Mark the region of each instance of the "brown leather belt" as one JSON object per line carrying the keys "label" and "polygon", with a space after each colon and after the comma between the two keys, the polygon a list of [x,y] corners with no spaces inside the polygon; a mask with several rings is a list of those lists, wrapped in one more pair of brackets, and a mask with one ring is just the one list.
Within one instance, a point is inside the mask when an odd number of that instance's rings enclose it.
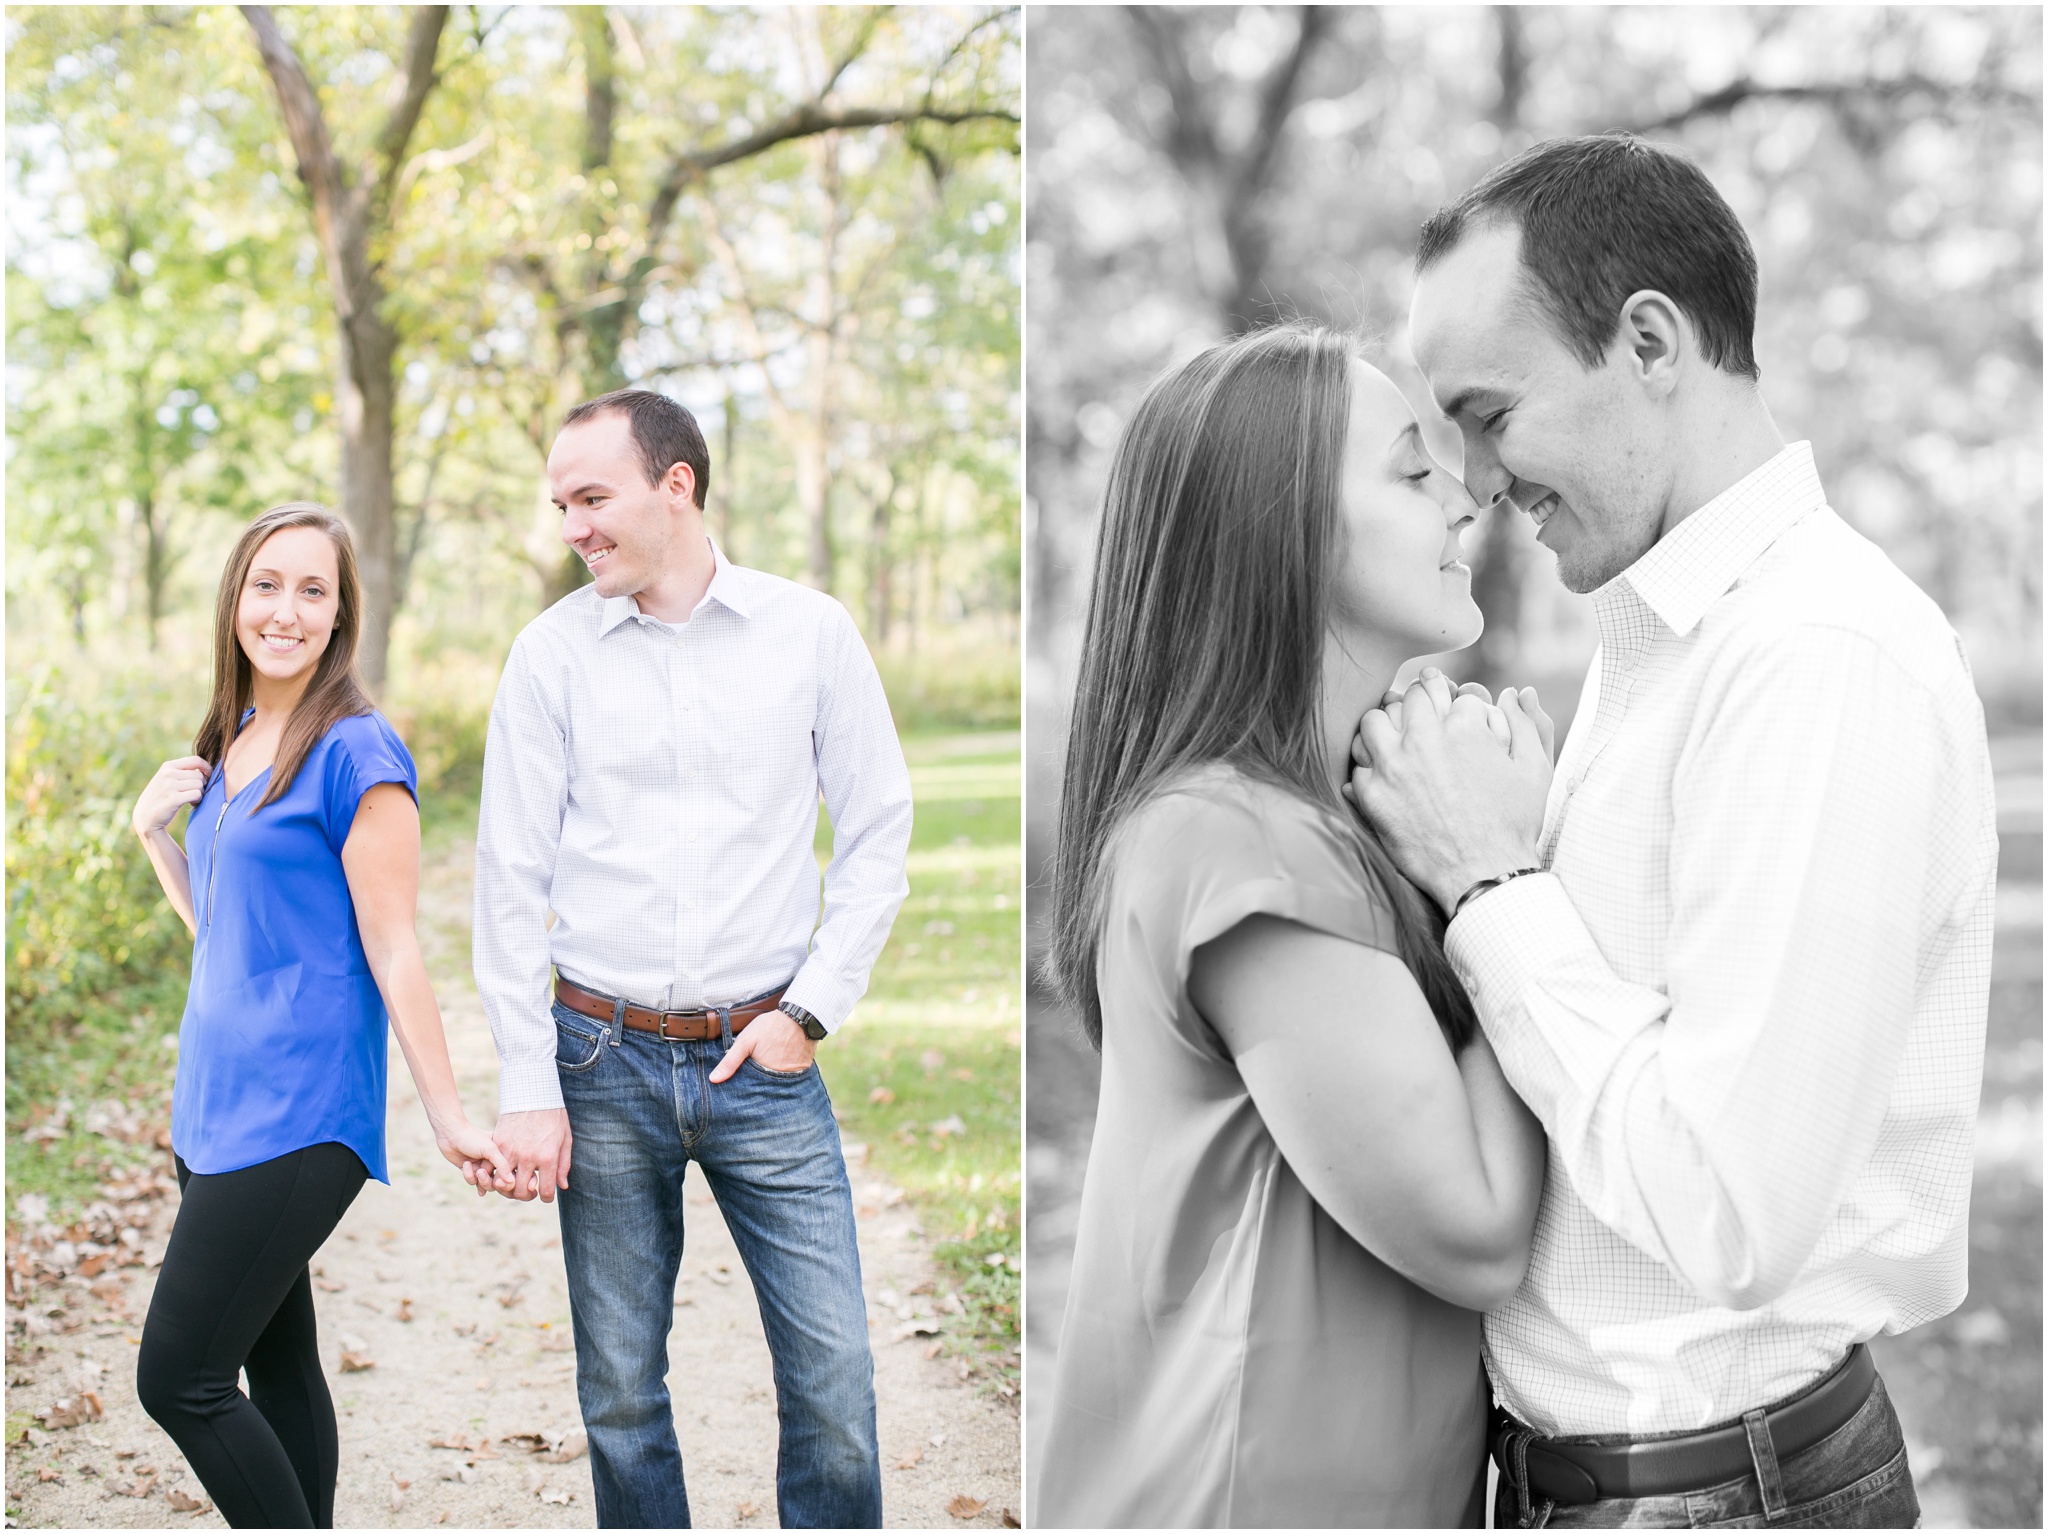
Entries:
{"label": "brown leather belt", "polygon": [[[737,1034],[755,1019],[775,1009],[787,987],[733,1007],[664,1012],[627,1003],[622,1014],[625,1026],[673,1041],[698,1041],[715,1040],[721,1037],[720,1011],[729,1015],[731,1032]],[[572,1011],[606,1024],[614,1021],[617,999],[587,990],[557,975],[554,986],[555,997]]]}
{"label": "brown leather belt", "polygon": [[[1490,1439],[1491,1455],[1511,1488],[1515,1483],[1517,1450],[1524,1459],[1527,1490],[1533,1497],[1576,1506],[1604,1499],[1678,1495],[1718,1485],[1755,1473],[1749,1438],[1744,1421],[1695,1432],[1621,1443],[1601,1443],[1543,1438],[1502,1410],[1496,1409]],[[1867,1400],[1879,1376],[1867,1347],[1859,1343],[1833,1372],[1798,1395],[1765,1411],[1763,1420],[1779,1463],[1809,1448],[1847,1424]]]}

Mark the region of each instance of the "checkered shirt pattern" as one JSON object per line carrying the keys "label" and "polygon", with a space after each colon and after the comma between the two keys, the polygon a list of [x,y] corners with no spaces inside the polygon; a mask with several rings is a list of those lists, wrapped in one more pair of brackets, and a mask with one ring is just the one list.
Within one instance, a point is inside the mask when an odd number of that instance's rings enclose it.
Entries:
{"label": "checkered shirt pattern", "polygon": [[[716,575],[686,624],[666,625],[587,586],[556,604],[521,631],[506,661],[490,719],[478,831],[473,943],[476,980],[500,1055],[500,1112],[561,1107],[549,997],[549,965],[580,985],[644,1005],[677,1010],[738,1003],[790,982],[786,998],[836,1030],[860,998],[904,896],[912,811],[910,780],[877,671],[849,614],[827,595],[729,562],[715,547]],[[821,884],[812,846],[821,789],[834,829],[834,856]]]}
{"label": "checkered shirt pattern", "polygon": [[1601,645],[1551,787],[1541,844],[1545,871],[1476,898],[1449,928],[1446,947],[1510,1079],[1549,1133],[1550,1161],[1526,1282],[1485,1324],[1487,1363],[1504,1406],[1544,1434],[1657,1434],[1726,1422],[1814,1383],[1857,1342],[1947,1314],[1966,1293],[1968,1206],[1992,949],[1996,832],[1985,726],[1960,643],[1934,604],[1828,507],[1806,443],[1794,444],[1681,523],[1594,597]]}

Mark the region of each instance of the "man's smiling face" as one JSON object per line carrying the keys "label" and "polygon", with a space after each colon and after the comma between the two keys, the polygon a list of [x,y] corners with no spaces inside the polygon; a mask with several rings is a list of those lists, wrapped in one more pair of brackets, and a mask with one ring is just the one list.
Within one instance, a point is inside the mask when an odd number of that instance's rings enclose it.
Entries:
{"label": "man's smiling face", "polygon": [[621,410],[607,410],[562,430],[547,460],[552,500],[563,513],[561,538],[585,561],[599,594],[607,598],[639,593],[660,576],[669,561],[679,531],[674,510],[689,499],[692,483],[689,466],[674,464],[661,484],[650,485],[632,434],[631,419]]}
{"label": "man's smiling face", "polygon": [[1592,591],[1628,567],[1657,540],[1669,473],[1656,449],[1658,424],[1628,377],[1626,342],[1617,339],[1599,365],[1589,370],[1557,334],[1519,261],[1520,231],[1512,222],[1477,222],[1442,258],[1419,275],[1410,313],[1411,346],[1438,405],[1459,426],[1465,447],[1464,483],[1480,506],[1520,507],[1538,523],[1538,541],[1557,555],[1560,580],[1574,592]]}

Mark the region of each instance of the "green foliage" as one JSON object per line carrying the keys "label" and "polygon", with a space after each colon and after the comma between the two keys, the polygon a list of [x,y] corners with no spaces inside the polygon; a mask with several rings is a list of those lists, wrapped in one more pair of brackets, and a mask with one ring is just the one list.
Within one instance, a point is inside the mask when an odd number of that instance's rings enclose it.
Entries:
{"label": "green foliage", "polygon": [[990,643],[981,645],[963,644],[916,651],[883,651],[876,658],[899,732],[915,732],[948,729],[1015,728],[1021,713],[1021,683],[1018,654],[1014,646]]}
{"label": "green foliage", "polygon": [[189,936],[170,909],[128,824],[134,800],[162,760],[190,750],[179,730],[198,715],[197,699],[154,672],[134,671],[89,680],[76,669],[45,663],[24,680],[7,720],[8,1030],[10,1045],[25,1034],[46,1035],[108,1011],[122,996],[181,983],[189,962]]}
{"label": "green foliage", "polygon": [[[869,1146],[869,1167],[906,1191],[919,1207],[940,1268],[969,1310],[968,1349],[998,1378],[1014,1383],[1021,1322],[1020,1142],[1021,1056],[1019,1027],[1021,890],[1019,738],[1013,731],[911,735],[904,740],[916,801],[908,896],[853,1021],[819,1051],[847,1136]],[[829,827],[821,826],[821,855],[829,855]]]}
{"label": "green foliage", "polygon": [[[182,1014],[191,940],[165,899],[128,823],[134,799],[161,761],[190,749],[179,731],[197,717],[198,699],[151,671],[123,670],[99,677],[83,667],[43,663],[17,684],[7,720],[7,1168],[11,1192],[36,1190],[73,1204],[87,1199],[108,1168],[147,1156],[156,1123],[165,1116],[175,1055],[163,1046]],[[89,1105],[108,1100],[142,1109],[150,1132],[124,1139],[87,1126]],[[39,1124],[56,1132],[52,1138],[22,1139],[24,1131]]]}

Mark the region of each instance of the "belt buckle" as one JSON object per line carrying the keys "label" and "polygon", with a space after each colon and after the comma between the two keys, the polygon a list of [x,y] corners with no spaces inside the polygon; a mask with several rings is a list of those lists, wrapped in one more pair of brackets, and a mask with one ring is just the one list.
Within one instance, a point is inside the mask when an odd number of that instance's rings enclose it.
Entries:
{"label": "belt buckle", "polygon": [[687,1042],[688,1040],[676,1035],[671,1035],[666,1031],[670,1018],[681,1018],[684,1014],[663,1011],[657,1013],[657,1036],[664,1041],[673,1042]]}

